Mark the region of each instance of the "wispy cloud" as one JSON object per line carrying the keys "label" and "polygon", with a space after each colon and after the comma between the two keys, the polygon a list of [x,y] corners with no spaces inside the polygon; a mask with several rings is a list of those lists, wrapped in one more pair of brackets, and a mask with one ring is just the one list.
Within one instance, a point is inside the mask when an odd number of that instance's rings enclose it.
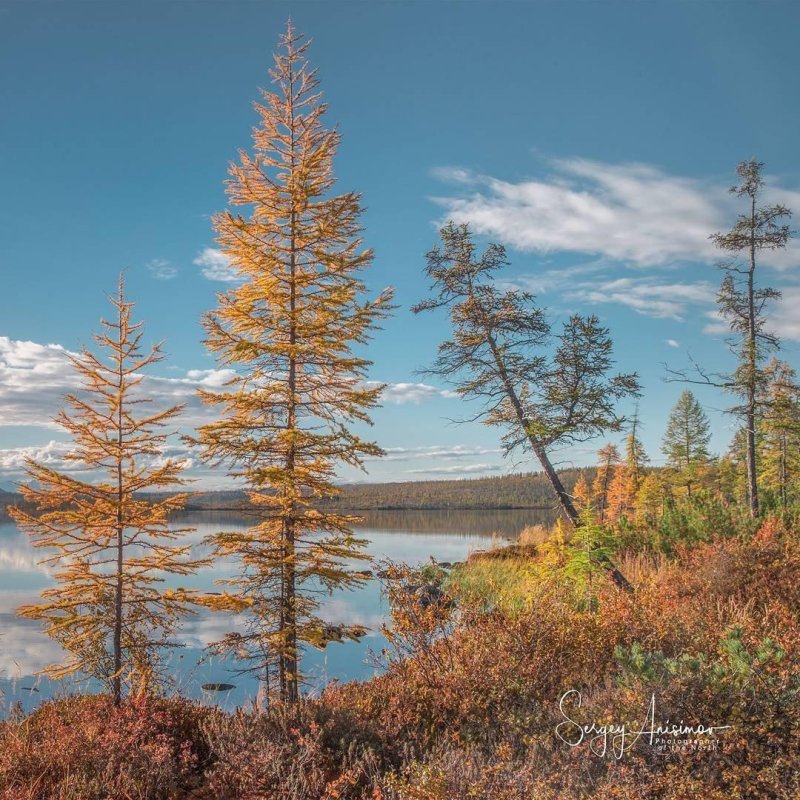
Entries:
{"label": "wispy cloud", "polygon": [[210,247],[206,247],[199,253],[193,261],[193,263],[201,268],[201,272],[204,277],[210,280],[226,282],[237,282],[241,280],[239,273],[232,266],[229,258],[221,250]]}
{"label": "wispy cloud", "polygon": [[447,446],[435,446],[403,447],[386,448],[384,456],[377,460],[384,462],[410,461],[420,459],[440,459],[446,461],[457,460],[502,452],[499,448],[487,448],[461,445]]}
{"label": "wispy cloud", "polygon": [[[661,266],[680,261],[712,262],[721,256],[708,237],[710,233],[730,227],[739,208],[727,190],[730,182],[675,176],[646,164],[612,164],[578,158],[551,160],[552,174],[546,178],[512,182],[458,168],[440,168],[433,173],[461,190],[457,195],[433,198],[445,210],[445,218],[470,224],[477,233],[484,234],[523,251],[587,253],[640,267]],[[764,254],[763,261],[781,270],[800,264],[800,245],[793,243],[787,251]],[[780,189],[771,178],[768,200],[779,200],[791,207],[800,207],[800,192]]]}
{"label": "wispy cloud", "polygon": [[43,445],[2,449],[0,453],[0,473],[4,476],[23,474],[26,459],[33,459],[51,469],[60,470],[67,468],[71,471],[75,470],[75,462],[70,463],[65,457],[72,448],[69,442],[52,440]]}
{"label": "wispy cloud", "polygon": [[[416,404],[439,398],[449,399],[459,397],[453,390],[442,389],[423,383],[388,383],[381,396],[382,401],[390,404],[401,405],[409,403]],[[379,382],[368,382],[367,386],[375,386]]]}
{"label": "wispy cloud", "polygon": [[[0,425],[34,426],[58,430],[53,419],[63,404],[63,395],[80,389],[80,381],[69,360],[70,353],[63,346],[56,344],[43,344],[0,337]],[[140,386],[141,393],[153,399],[160,406],[187,404],[178,424],[195,425],[209,420],[211,412],[202,405],[197,395],[198,388],[219,388],[234,375],[233,370],[190,370],[178,377],[146,376]]]}
{"label": "wispy cloud", "polygon": [[787,340],[800,341],[800,312],[800,286],[793,286],[782,289],[782,297],[776,304],[773,312],[768,314],[770,318],[769,327],[781,337]]}
{"label": "wispy cloud", "polygon": [[[66,393],[81,391],[80,381],[70,361],[71,352],[62,346],[0,337],[0,426],[23,426],[44,429],[56,436],[62,432],[53,419],[64,404],[63,398]],[[232,369],[191,369],[175,376],[145,375],[138,391],[153,400],[154,407],[161,408],[184,403],[185,409],[175,423],[176,429],[185,430],[207,422],[214,417],[215,411],[202,404],[197,394],[198,388],[219,389],[236,376]],[[33,458],[57,469],[75,473],[83,470],[82,465],[64,458],[69,450],[69,444],[56,438],[43,445],[0,450],[0,477],[17,479],[22,477],[25,458]],[[194,489],[219,488],[235,485],[218,471],[205,466],[191,449],[177,442],[170,442],[158,459],[173,458],[181,461],[195,479]],[[383,401],[394,405],[419,404],[439,398],[457,398],[456,392],[423,383],[388,383],[383,396]],[[390,453],[390,460],[411,460],[419,458],[450,460],[479,456],[493,452],[484,448],[454,445],[447,447],[398,448]]]}
{"label": "wispy cloud", "polygon": [[673,348],[680,348],[680,344],[677,340],[669,338],[671,339],[665,339],[665,344],[670,347]]}
{"label": "wispy cloud", "polygon": [[404,474],[414,474],[447,475],[451,476],[456,475],[468,475],[503,472],[504,466],[500,464],[480,463],[464,465],[455,465],[443,467],[422,468],[406,470]]}
{"label": "wispy cloud", "polygon": [[156,258],[147,263],[147,268],[153,277],[159,280],[170,280],[175,278],[178,274],[178,269],[168,261],[164,259]]}
{"label": "wispy cloud", "polygon": [[665,283],[649,278],[623,278],[578,284],[576,289],[565,292],[565,297],[574,299],[591,304],[601,304],[614,303],[626,306],[645,316],[683,321],[690,305],[707,305],[714,302],[717,290],[713,285],[707,282],[679,283]]}

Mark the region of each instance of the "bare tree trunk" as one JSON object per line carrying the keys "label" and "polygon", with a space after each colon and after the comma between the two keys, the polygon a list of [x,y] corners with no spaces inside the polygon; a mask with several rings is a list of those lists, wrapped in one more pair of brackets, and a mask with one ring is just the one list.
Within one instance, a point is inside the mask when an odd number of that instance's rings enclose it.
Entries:
{"label": "bare tree trunk", "polygon": [[117,541],[117,572],[116,579],[113,642],[114,675],[112,681],[113,702],[115,706],[120,706],[122,698],[122,680],[121,676],[122,666],[122,646],[123,572],[123,529],[121,523],[121,514],[118,514]]}
{"label": "bare tree trunk", "polygon": [[[284,635],[282,643],[283,651],[281,658],[285,665],[285,684],[283,688],[283,699],[291,703],[298,699],[298,662],[297,639],[296,600],[294,497],[292,498],[288,516],[284,522],[284,573],[285,577],[284,610]],[[297,307],[296,286],[296,270],[295,211],[291,212],[290,276],[290,350],[288,376],[289,407],[287,418],[287,429],[293,432],[297,425],[295,396],[296,397],[297,368],[294,347],[297,339],[296,322]],[[294,474],[296,457],[294,441],[293,439],[287,455],[287,473]]]}
{"label": "bare tree trunk", "polygon": [[751,199],[750,268],[748,272],[748,373],[747,390],[746,428],[746,458],[749,508],[751,517],[756,518],[759,513],[759,504],[757,478],[755,426],[756,426],[756,399],[757,339],[754,296],[755,248],[756,211],[755,204],[755,194]]}
{"label": "bare tree trunk", "polygon": [[[282,597],[281,624],[281,651],[279,655],[281,678],[281,699],[291,703],[298,699],[299,672],[297,642],[295,547],[295,518],[294,497],[290,497],[288,513],[284,508],[283,533]],[[291,435],[296,428],[297,358],[294,350],[297,340],[297,297],[296,274],[297,266],[296,211],[292,209],[290,219],[289,265],[290,269],[290,316],[288,372],[287,378],[288,388],[287,430]],[[291,172],[293,181],[295,169],[295,130],[294,111],[292,107],[288,124],[291,131]],[[291,439],[286,458],[286,470],[292,476],[296,466],[295,439]],[[290,91],[294,92],[294,74],[290,67]]]}
{"label": "bare tree trunk", "polygon": [[[114,672],[112,682],[113,701],[115,706],[120,706],[122,698],[122,636],[124,547],[123,492],[122,446],[123,440],[122,428],[123,422],[123,412],[122,408],[124,379],[122,361],[123,334],[122,329],[122,317],[120,312],[119,325],[119,357],[117,407],[117,444],[118,448],[116,469],[117,485],[116,546],[117,552],[113,641],[113,650]],[[121,283],[119,297],[122,303],[122,287]]]}

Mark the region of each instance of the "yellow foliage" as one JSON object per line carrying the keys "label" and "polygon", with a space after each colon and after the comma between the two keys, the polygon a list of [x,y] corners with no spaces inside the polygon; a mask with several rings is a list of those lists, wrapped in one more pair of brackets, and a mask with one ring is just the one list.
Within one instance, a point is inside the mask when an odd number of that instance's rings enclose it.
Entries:
{"label": "yellow foliage", "polygon": [[241,573],[229,582],[240,595],[249,599],[247,629],[225,638],[217,647],[248,656],[266,679],[276,670],[281,696],[291,700],[298,696],[298,643],[324,641],[324,623],[314,615],[318,602],[306,585],[316,580],[326,588],[357,585],[364,577],[346,567],[345,560],[363,557],[363,543],[351,534],[352,517],[318,510],[316,500],[337,494],[333,481],[338,466],[362,467],[364,458],[382,454],[380,448],[351,431],[352,424],[369,422],[369,412],[378,402],[382,387],[365,381],[369,362],[355,352],[390,308],[391,292],[386,290],[375,300],[362,299],[366,288],[359,275],[373,260],[360,237],[360,196],[353,192],[335,195],[332,163],[340,137],[321,123],[326,107],[319,92],[316,72],[305,58],[308,45],[289,25],[271,71],[275,92],[263,91],[251,152],[244,151],[230,168],[227,186],[230,205],[243,208],[246,215],[229,210],[214,216],[217,239],[240,282],[218,297],[218,308],[205,316],[206,344],[222,366],[235,369],[236,375],[223,390],[202,392],[203,401],[219,410],[220,419],[199,429],[198,440],[209,463],[229,465],[232,475],[244,481],[260,520],[245,533],[222,533],[212,539],[218,556],[237,558]]}
{"label": "yellow foliage", "polygon": [[[82,383],[80,393],[66,395],[66,407],[55,419],[72,437],[73,447],[67,459],[75,468],[62,472],[30,459],[26,465],[29,482],[21,488],[25,500],[37,509],[32,513],[19,508],[8,509],[20,528],[30,535],[33,545],[50,552],[41,563],[53,568],[56,585],[42,592],[43,603],[21,607],[21,616],[45,621],[45,632],[60,643],[70,656],[64,663],[47,667],[48,674],[57,678],[80,670],[107,683],[119,703],[124,683],[136,684],[138,694],[148,690],[154,680],[160,644],[168,639],[190,607],[191,594],[183,590],[162,590],[163,573],[190,575],[202,562],[190,558],[190,546],[173,543],[189,531],[169,528],[169,515],[183,506],[186,495],[165,496],[155,500],[144,499],[141,493],[183,485],[180,462],[160,459],[167,436],[163,429],[180,413],[181,406],[146,413],[148,401],[137,389],[143,378],[142,370],[162,359],[160,345],[143,354],[141,347],[142,323],[132,323],[132,303],[125,300],[121,277],[118,296],[111,299],[116,315],[95,338],[108,360],[85,349],[70,360]],[[83,478],[84,471],[101,475],[95,483]]]}

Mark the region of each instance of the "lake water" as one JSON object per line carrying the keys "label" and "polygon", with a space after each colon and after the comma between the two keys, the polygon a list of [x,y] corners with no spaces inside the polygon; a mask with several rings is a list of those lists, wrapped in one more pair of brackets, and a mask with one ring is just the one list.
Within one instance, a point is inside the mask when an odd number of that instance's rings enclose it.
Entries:
{"label": "lake water", "polygon": [[[44,552],[35,550],[12,522],[0,522],[0,714],[17,702],[27,711],[45,698],[82,689],[72,678],[54,682],[36,675],[44,666],[61,660],[60,647],[42,633],[40,622],[19,619],[14,612],[20,605],[37,602],[41,590],[53,584],[48,569],[38,564]],[[538,510],[504,511],[404,511],[370,512],[356,530],[357,536],[369,540],[368,551],[373,560],[389,559],[418,565],[432,558],[438,561],[461,561],[474,551],[491,547],[493,538],[502,541],[513,537],[527,524],[552,522],[552,515]],[[302,670],[309,680],[309,691],[316,691],[333,678],[342,681],[370,678],[377,670],[372,655],[379,653],[387,643],[379,630],[389,610],[379,581],[373,580],[353,591],[339,591],[324,599],[319,616],[333,623],[342,622],[365,625],[370,631],[360,642],[333,643],[323,651],[310,649],[303,654]],[[172,690],[232,708],[253,699],[256,689],[255,679],[231,674],[230,665],[217,658],[205,658],[205,647],[235,625],[231,617],[202,611],[185,622],[182,634],[183,647],[171,654]],[[248,518],[225,511],[182,515],[175,525],[195,527],[191,537],[197,554],[203,553],[202,540],[214,532],[248,527]],[[236,564],[224,559],[191,577],[179,580],[182,586],[213,591],[216,580],[235,574]],[[201,688],[203,683],[232,683],[236,689],[211,696]]]}

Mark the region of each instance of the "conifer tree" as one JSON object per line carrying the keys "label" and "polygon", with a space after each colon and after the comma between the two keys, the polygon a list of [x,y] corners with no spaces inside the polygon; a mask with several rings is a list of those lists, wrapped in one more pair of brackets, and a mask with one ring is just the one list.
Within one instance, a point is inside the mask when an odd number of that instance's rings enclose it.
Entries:
{"label": "conifer tree", "polygon": [[622,463],[613,469],[613,475],[608,486],[606,507],[603,519],[608,523],[616,522],[631,510],[635,501],[635,495],[630,492],[631,483],[626,465]]}
{"label": "conifer tree", "polygon": [[688,495],[692,496],[692,488],[697,482],[700,470],[708,463],[710,457],[708,447],[711,435],[709,421],[699,402],[690,390],[684,390],[670,413],[662,445],[662,451],[666,457],[668,467],[674,470],[677,483],[686,489]]}
{"label": "conifer tree", "polygon": [[635,505],[637,518],[643,518],[652,524],[661,516],[672,501],[671,488],[660,471],[652,471],[645,476],[637,493]]}
{"label": "conifer tree", "polygon": [[593,487],[593,493],[597,506],[598,519],[602,524],[606,519],[606,513],[609,503],[609,490],[615,477],[619,472],[618,467],[621,461],[616,445],[609,443],[598,450],[598,466]]}
{"label": "conifer tree", "polygon": [[786,363],[773,358],[764,371],[765,382],[764,395],[761,401],[763,416],[759,437],[760,451],[760,478],[765,488],[772,491],[783,509],[787,508],[800,475],[800,387],[796,381],[796,372]]}
{"label": "conifer tree", "polygon": [[[727,321],[734,336],[731,346],[738,358],[738,368],[727,378],[726,387],[741,398],[741,404],[731,410],[743,417],[746,442],[746,461],[748,500],[751,514],[754,518],[759,512],[756,439],[759,394],[763,381],[762,363],[766,353],[778,347],[778,338],[768,330],[765,310],[770,301],[780,298],[780,292],[772,288],[757,286],[756,274],[759,254],[763,251],[785,248],[791,236],[790,228],[782,222],[792,214],[784,205],[758,206],[764,185],[762,175],[763,163],[751,159],[739,164],[736,171],[741,183],[731,188],[731,192],[747,200],[746,212],[740,215],[729,232],[713,234],[712,239],[721,250],[732,254],[732,260],[723,267],[726,273],[718,295],[718,304],[722,317]],[[743,264],[736,260],[741,254],[746,258]]]}
{"label": "conifer tree", "polygon": [[624,464],[615,470],[608,495],[608,508],[607,519],[616,520],[634,511],[639,490],[646,476],[644,472],[648,459],[637,433],[639,425],[638,415],[634,415],[631,429],[626,439]]}
{"label": "conifer tree", "polygon": [[[184,493],[147,500],[141,494],[183,485],[181,462],[160,458],[168,435],[165,429],[181,411],[181,405],[145,413],[149,400],[141,395],[142,370],[162,360],[161,345],[142,351],[143,324],[132,322],[132,304],[125,299],[121,277],[118,295],[111,299],[115,312],[113,321],[102,321],[103,331],[94,337],[106,357],[84,350],[69,358],[81,381],[80,391],[66,396],[66,408],[59,413],[55,421],[71,435],[73,447],[66,458],[75,469],[62,472],[31,459],[26,463],[29,482],[20,488],[28,509],[10,508],[10,514],[36,547],[53,551],[41,562],[53,568],[56,585],[42,592],[43,603],[21,607],[18,612],[25,618],[44,620],[45,632],[62,645],[69,657],[64,663],[46,668],[53,678],[81,671],[108,685],[118,706],[126,684],[147,692],[154,685],[163,648],[171,643],[178,623],[191,609],[189,591],[163,589],[164,574],[189,575],[205,562],[190,557],[191,546],[173,543],[190,530],[169,528],[169,516],[185,504]],[[81,477],[92,472],[101,475],[95,483]]]}
{"label": "conifer tree", "polygon": [[640,424],[637,411],[633,418],[631,430],[626,438],[625,459],[626,475],[628,479],[628,496],[634,499],[645,476],[645,470],[649,459],[638,434]]}
{"label": "conifer tree", "polygon": [[238,375],[221,391],[203,391],[202,399],[220,410],[220,420],[200,428],[198,439],[208,462],[227,465],[233,475],[244,483],[260,520],[246,532],[221,533],[213,538],[217,554],[237,558],[241,571],[214,606],[246,615],[245,628],[228,634],[217,646],[243,659],[242,669],[256,672],[267,685],[274,675],[281,698],[293,702],[298,696],[300,647],[361,636],[365,629],[356,625],[330,626],[317,616],[319,590],[357,586],[364,578],[345,562],[364,556],[363,543],[350,530],[356,518],[318,508],[319,500],[339,493],[333,482],[338,466],[362,467],[364,457],[381,455],[381,449],[352,431],[355,423],[369,423],[368,411],[378,403],[382,387],[364,383],[369,362],[356,352],[391,307],[391,292],[386,290],[374,301],[364,300],[365,286],[359,274],[373,261],[359,236],[360,195],[352,192],[335,195],[332,162],[341,137],[322,125],[325,111],[315,73],[306,58],[308,44],[289,24],[270,72],[276,91],[263,91],[251,152],[242,151],[230,169],[227,187],[230,204],[244,209],[244,214],[226,211],[213,218],[218,242],[242,282],[218,297],[218,308],[205,317],[206,344],[222,364]]}
{"label": "conifer tree", "polygon": [[[733,435],[727,454],[718,466],[718,472],[722,473],[725,488],[732,500],[744,506],[748,505],[747,444],[747,438],[744,428],[739,428]],[[758,429],[756,439],[758,443]]]}
{"label": "conifer tree", "polygon": [[582,470],[573,488],[572,495],[573,504],[579,513],[592,508],[594,499],[592,491],[586,478],[586,473]]}
{"label": "conifer tree", "polygon": [[[506,454],[523,447],[535,455],[552,486],[562,510],[574,526],[581,526],[580,515],[551,461],[550,449],[590,439],[607,431],[621,431],[627,419],[616,410],[618,401],[639,394],[639,385],[636,373],[610,375],[613,364],[613,342],[596,317],[571,316],[558,334],[553,332],[543,309],[537,306],[533,294],[515,289],[502,290],[495,281],[497,271],[508,263],[504,247],[491,243],[479,258],[468,227],[451,223],[440,230],[441,243],[428,252],[426,273],[432,279],[432,297],[412,307],[415,313],[447,307],[452,325],[452,338],[440,344],[437,358],[430,372],[453,382],[460,396],[484,404],[477,416],[486,424],[502,428]],[[626,589],[631,586],[601,550],[597,555],[613,581]]]}

